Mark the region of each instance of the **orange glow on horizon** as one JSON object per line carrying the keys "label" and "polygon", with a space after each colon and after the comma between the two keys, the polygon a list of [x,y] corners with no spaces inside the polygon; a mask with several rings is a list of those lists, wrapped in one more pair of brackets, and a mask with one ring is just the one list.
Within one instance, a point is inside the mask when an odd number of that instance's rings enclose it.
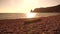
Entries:
{"label": "orange glow on horizon", "polygon": [[29,13],[31,9],[34,10],[35,8],[46,7],[54,6],[60,4],[60,1],[58,0],[0,0],[3,2],[0,2],[0,13]]}
{"label": "orange glow on horizon", "polygon": [[12,3],[10,5],[12,6],[8,6],[1,8],[0,9],[1,13],[29,13],[32,9],[33,11],[35,7],[36,8],[38,4],[37,5],[37,0],[23,0],[23,1],[20,5],[20,3],[17,5],[14,4],[14,0],[13,1],[11,0],[13,2],[9,2]]}

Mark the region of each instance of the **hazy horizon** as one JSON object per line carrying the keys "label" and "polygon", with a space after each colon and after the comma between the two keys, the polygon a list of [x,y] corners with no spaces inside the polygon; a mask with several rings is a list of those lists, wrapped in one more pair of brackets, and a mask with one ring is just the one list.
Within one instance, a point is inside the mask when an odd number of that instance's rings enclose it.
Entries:
{"label": "hazy horizon", "polygon": [[[22,18],[29,18],[32,17],[33,19],[34,15],[32,13],[33,17],[32,16],[28,16],[28,15],[31,15],[31,14],[26,15],[26,13],[0,13],[0,20],[3,20],[3,19],[20,19],[21,18],[22,19]],[[37,19],[38,17],[48,17],[48,16],[60,15],[60,13],[36,13],[36,15],[35,16]],[[28,17],[27,16],[28,16]]]}
{"label": "hazy horizon", "polygon": [[25,13],[30,12],[31,8],[33,11],[34,8],[45,7],[49,7],[54,6],[60,4],[60,0],[0,0],[0,13]]}

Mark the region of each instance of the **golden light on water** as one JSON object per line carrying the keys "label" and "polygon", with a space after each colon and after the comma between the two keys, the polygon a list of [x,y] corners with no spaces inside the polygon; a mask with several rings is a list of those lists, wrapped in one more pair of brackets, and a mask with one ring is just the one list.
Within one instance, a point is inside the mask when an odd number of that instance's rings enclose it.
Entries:
{"label": "golden light on water", "polygon": [[[5,5],[3,4],[3,6],[0,8],[0,10],[2,13],[26,13],[26,16],[27,18],[32,18],[35,17],[36,14],[35,13],[31,13],[30,11],[35,9],[36,7],[39,7],[37,6],[38,5],[38,1],[37,0],[22,0],[21,4],[20,1],[18,3],[15,2],[15,0],[10,0],[10,1],[8,1],[8,4],[6,2]],[[17,2],[18,0],[16,0]],[[8,4],[10,4],[8,5]],[[10,5],[10,6],[9,6]]]}
{"label": "golden light on water", "polygon": [[26,13],[26,18],[34,18],[36,15],[36,13]]}

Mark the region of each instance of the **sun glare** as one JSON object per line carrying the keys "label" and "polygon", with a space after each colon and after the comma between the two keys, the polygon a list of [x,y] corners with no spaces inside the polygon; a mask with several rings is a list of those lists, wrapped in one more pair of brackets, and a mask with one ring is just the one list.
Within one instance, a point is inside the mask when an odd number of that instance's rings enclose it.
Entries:
{"label": "sun glare", "polygon": [[30,12],[31,8],[33,11],[35,7],[36,9],[37,5],[37,0],[24,0],[22,4],[22,9],[26,10],[22,12]]}
{"label": "sun glare", "polygon": [[28,18],[32,18],[36,16],[36,13],[27,13],[26,16]]}
{"label": "sun glare", "polygon": [[[0,9],[1,12],[5,12],[5,13],[29,13],[31,11],[31,9],[34,10],[34,8],[36,8],[38,4],[38,1],[37,0],[22,0],[22,2],[21,3],[15,3],[14,0],[13,1],[11,0],[12,2],[10,2],[10,6],[9,5],[8,6],[6,6],[6,8],[2,8]],[[19,1],[17,0],[17,1]],[[12,2],[13,2],[13,3]],[[4,6],[5,7],[5,6]]]}

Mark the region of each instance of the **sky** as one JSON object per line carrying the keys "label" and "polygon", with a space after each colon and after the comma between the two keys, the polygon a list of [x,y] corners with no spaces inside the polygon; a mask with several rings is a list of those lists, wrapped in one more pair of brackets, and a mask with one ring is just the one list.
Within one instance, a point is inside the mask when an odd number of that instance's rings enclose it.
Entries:
{"label": "sky", "polygon": [[30,12],[31,8],[33,10],[36,8],[45,7],[49,7],[54,6],[60,4],[60,0],[0,0],[0,13],[26,13]]}

